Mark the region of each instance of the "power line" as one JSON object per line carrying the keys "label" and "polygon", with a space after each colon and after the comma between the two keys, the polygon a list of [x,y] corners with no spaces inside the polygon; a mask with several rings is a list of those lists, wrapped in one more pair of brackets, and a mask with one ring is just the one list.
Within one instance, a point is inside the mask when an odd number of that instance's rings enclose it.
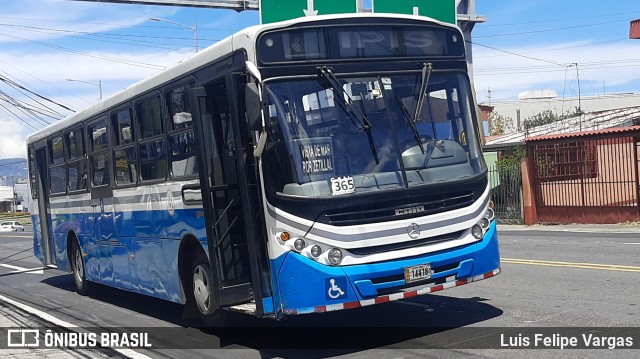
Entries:
{"label": "power line", "polygon": [[640,12],[624,12],[620,13],[607,14],[594,16],[583,17],[566,18],[547,20],[533,21],[527,22],[495,24],[483,24],[482,27],[492,27],[509,26],[524,25],[545,23],[558,22],[567,22],[577,20],[583,20],[588,19],[608,17],[619,16],[623,15],[627,16],[631,14],[640,14]]}
{"label": "power line", "polygon": [[11,38],[34,43],[49,47],[68,52],[80,55],[99,59],[111,62],[140,67],[157,70],[162,70],[166,68],[165,66],[143,63],[135,61],[125,60],[92,54],[79,51],[55,45],[49,44],[44,42],[33,40],[28,39],[17,36],[4,34],[0,34],[0,36]]}
{"label": "power line", "polygon": [[[568,49],[593,46],[608,43],[619,42],[624,41],[628,41],[628,38],[622,38],[624,39],[610,40],[604,41],[586,44],[581,45],[567,46],[559,47],[548,49],[522,52],[521,54],[528,54],[545,52],[549,52]],[[498,57],[502,55],[490,55],[486,56],[474,56],[474,59],[494,57]]]}
{"label": "power line", "polygon": [[21,122],[25,124],[35,130],[38,131],[39,129],[35,127],[23,119],[19,116],[14,113],[9,109],[7,107],[0,103],[0,107],[1,107],[4,109],[16,119]]}
{"label": "power line", "polygon": [[[164,49],[179,49],[178,44],[172,43],[165,43],[142,40],[130,40],[128,39],[137,38],[162,39],[167,40],[188,40],[192,41],[192,38],[184,38],[136,35],[122,34],[98,34],[87,32],[76,31],[28,26],[5,24],[0,24],[1,27],[6,27],[39,33],[52,34],[57,33],[85,35],[85,37],[70,35],[64,35],[68,38],[77,38],[85,40],[99,41],[101,42],[121,44],[142,47]],[[199,38],[199,40],[205,41],[216,42],[220,39],[213,39]]]}
{"label": "power line", "polygon": [[19,84],[0,76],[0,81],[2,81],[8,84],[19,87],[19,88],[28,92],[44,100],[52,103],[60,107],[70,111],[75,112],[74,110],[68,107],[53,100],[43,96],[28,89]]}
{"label": "power line", "polygon": [[467,40],[464,40],[468,43],[497,51],[505,53],[512,55],[529,59],[542,62],[553,64],[559,66],[566,66],[567,64],[533,57],[524,55],[509,51],[500,49],[490,46],[481,44]]}
{"label": "power line", "polygon": [[538,30],[527,31],[510,33],[497,34],[483,35],[474,35],[474,38],[479,38],[500,37],[509,36],[526,35],[539,33],[559,31],[575,29],[589,27],[597,26],[614,23],[623,22],[627,22],[630,20],[617,20],[615,21],[604,22],[598,23],[590,24],[559,28]]}
{"label": "power line", "polygon": [[[121,27],[139,28],[160,29],[164,29],[177,30],[174,26],[143,25],[141,24],[114,23],[94,22],[85,22],[71,21],[31,18],[0,16],[0,19],[19,20],[29,21],[30,22],[35,21],[55,23],[71,24],[76,25],[82,24],[83,25],[101,25]],[[199,25],[198,30],[207,31],[222,31],[232,33],[242,30],[240,29],[216,28],[200,27]]]}
{"label": "power line", "polygon": [[[88,103],[92,103],[91,102],[81,98],[67,91],[52,84],[33,75],[1,59],[0,58],[0,62],[1,62],[27,75],[33,78],[54,88],[58,90],[74,97]],[[3,75],[8,78],[12,76],[4,71],[0,70],[0,74],[1,73],[5,74]],[[46,95],[49,96],[51,95]]]}

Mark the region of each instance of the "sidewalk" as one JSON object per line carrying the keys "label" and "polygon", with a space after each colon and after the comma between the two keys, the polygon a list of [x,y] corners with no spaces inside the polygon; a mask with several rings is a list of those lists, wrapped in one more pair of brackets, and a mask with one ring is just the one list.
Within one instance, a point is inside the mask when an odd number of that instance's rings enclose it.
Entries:
{"label": "sidewalk", "polygon": [[590,233],[637,233],[640,240],[640,223],[632,223],[630,224],[569,224],[547,225],[543,225],[541,224],[529,226],[525,225],[517,225],[497,224],[498,231],[544,231],[567,232]]}

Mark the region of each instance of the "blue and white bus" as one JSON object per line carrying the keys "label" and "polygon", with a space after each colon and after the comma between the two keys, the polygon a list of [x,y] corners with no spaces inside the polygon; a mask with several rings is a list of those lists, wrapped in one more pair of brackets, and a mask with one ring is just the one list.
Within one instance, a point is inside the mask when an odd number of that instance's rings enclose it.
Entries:
{"label": "blue and white bus", "polygon": [[248,28],[163,71],[28,137],[29,168],[33,199],[34,253],[45,264],[72,273],[79,293],[86,293],[97,283],[176,302],[197,310],[206,322],[223,310],[239,310],[277,319],[290,315],[348,309],[416,296],[492,277],[500,272],[498,244],[485,163],[481,152],[475,105],[467,69],[464,40],[458,28],[423,17],[374,14],[354,14],[310,17]]}

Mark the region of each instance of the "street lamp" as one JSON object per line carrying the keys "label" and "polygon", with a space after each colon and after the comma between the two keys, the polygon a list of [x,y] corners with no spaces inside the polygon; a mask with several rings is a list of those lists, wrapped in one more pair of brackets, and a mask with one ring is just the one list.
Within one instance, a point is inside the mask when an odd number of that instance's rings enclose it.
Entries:
{"label": "street lamp", "polygon": [[102,87],[101,80],[98,80],[98,83],[87,82],[87,81],[73,79],[67,78],[66,81],[77,82],[79,82],[92,85],[97,86],[99,87],[100,95],[100,99],[101,101],[103,97],[102,92]]}
{"label": "street lamp", "polygon": [[153,17],[148,20],[160,22],[165,22],[184,28],[194,31],[195,48],[196,54],[199,50],[198,41],[198,38],[197,21],[194,21],[194,25],[193,27],[182,24],[169,20],[161,18]]}

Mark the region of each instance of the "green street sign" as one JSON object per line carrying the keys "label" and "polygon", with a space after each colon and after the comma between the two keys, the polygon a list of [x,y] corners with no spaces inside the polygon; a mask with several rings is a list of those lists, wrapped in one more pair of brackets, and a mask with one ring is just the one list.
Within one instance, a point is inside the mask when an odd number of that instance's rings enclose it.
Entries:
{"label": "green street sign", "polygon": [[261,23],[263,24],[292,19],[307,16],[348,13],[357,13],[357,0],[260,0],[260,9]]}
{"label": "green street sign", "polygon": [[445,22],[453,24],[456,24],[456,0],[373,0],[373,13],[391,13],[426,16]]}

